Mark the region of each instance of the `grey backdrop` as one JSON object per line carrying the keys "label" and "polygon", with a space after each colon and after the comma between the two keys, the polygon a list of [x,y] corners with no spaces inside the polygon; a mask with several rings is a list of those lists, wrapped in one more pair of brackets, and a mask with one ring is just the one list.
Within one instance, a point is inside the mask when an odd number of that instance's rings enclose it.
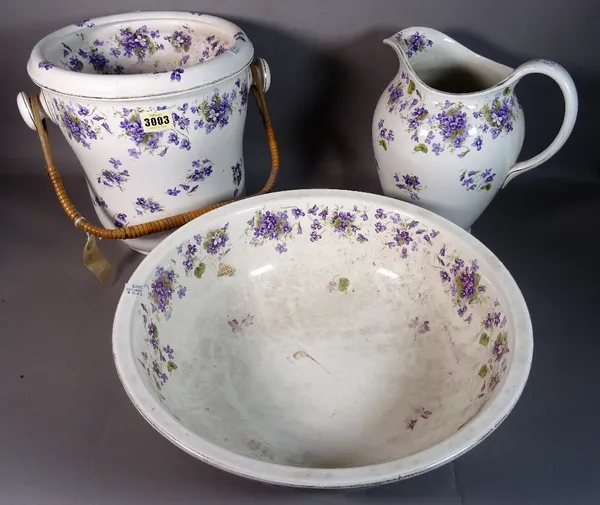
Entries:
{"label": "grey backdrop", "polygon": [[[321,504],[400,503],[481,504],[562,503],[570,505],[600,503],[600,440],[597,417],[600,410],[597,315],[599,280],[594,233],[599,227],[600,191],[597,148],[600,71],[598,32],[600,10],[596,0],[411,1],[387,0],[207,0],[203,1],[81,0],[21,0],[0,5],[1,80],[0,214],[4,225],[0,242],[0,437],[0,505],[63,504],[185,504],[308,503]],[[35,91],[24,70],[32,46],[49,32],[82,19],[119,12],[154,10],[202,10],[236,21],[249,33],[258,54],[269,61],[274,81],[267,97],[280,146],[282,167],[279,188],[323,186],[380,192],[372,158],[370,128],[372,111],[379,96],[396,71],[396,56],[380,40],[406,26],[419,25],[437,27],[484,55],[513,66],[533,57],[547,57],[562,63],[574,77],[581,98],[578,125],[564,149],[547,164],[517,179],[500,193],[472,231],[504,261],[523,290],[532,315],[536,341],[534,365],[525,393],[513,413],[490,438],[455,462],[417,478],[372,490],[326,493],[277,489],[235,478],[190,458],[151,429],[129,403],[116,377],[111,358],[110,339],[112,316],[123,285],[141,258],[115,242],[101,244],[117,271],[111,283],[101,287],[80,263],[84,239],[62,213],[46,179],[35,133],[24,126],[16,109],[15,96],[19,90]],[[527,117],[527,133],[521,159],[539,152],[556,135],[562,116],[562,100],[557,87],[546,77],[527,77],[517,89]],[[267,174],[269,157],[258,114],[252,105],[247,125],[245,151],[250,190],[259,188]],[[56,159],[73,199],[85,216],[93,215],[78,164],[57,131],[50,128]]]}

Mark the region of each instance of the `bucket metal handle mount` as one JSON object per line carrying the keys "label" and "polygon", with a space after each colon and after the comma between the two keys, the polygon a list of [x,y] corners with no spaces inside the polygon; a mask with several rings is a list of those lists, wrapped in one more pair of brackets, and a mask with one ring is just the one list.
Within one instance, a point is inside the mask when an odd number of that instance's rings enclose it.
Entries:
{"label": "bucket metal handle mount", "polygon": [[[85,220],[70,200],[65,190],[62,179],[54,163],[45,119],[42,118],[42,111],[39,101],[39,95],[28,96],[29,107],[35,128],[38,134],[47,172],[57,197],[64,211],[77,228],[91,235],[105,239],[115,239],[119,240],[136,238],[177,228],[203,214],[238,200],[230,200],[173,216],[132,226],[110,229],[96,226]],[[274,187],[279,169],[279,152],[273,129],[269,115],[264,93],[269,87],[269,73],[266,69],[266,62],[260,58],[256,58],[251,66],[252,78],[251,89],[262,117],[271,155],[271,171],[267,181],[263,188],[252,196],[256,196],[270,192]]]}

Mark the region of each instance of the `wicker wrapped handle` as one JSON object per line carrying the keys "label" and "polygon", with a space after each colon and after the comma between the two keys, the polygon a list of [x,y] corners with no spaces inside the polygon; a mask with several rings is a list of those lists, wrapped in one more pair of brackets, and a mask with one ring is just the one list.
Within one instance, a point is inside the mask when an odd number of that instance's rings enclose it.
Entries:
{"label": "wicker wrapped handle", "polygon": [[[45,120],[42,120],[38,95],[34,95],[29,98],[35,126],[38,133],[48,175],[60,203],[67,216],[73,221],[76,227],[89,234],[105,239],[130,239],[144,236],[177,228],[201,215],[235,201],[230,200],[173,216],[145,223],[127,227],[111,229],[96,226],[85,220],[70,200],[66,193],[61,176],[54,164]],[[261,60],[257,59],[250,65],[253,79],[251,88],[261,114],[269,145],[272,163],[270,175],[265,185],[256,195],[267,193],[271,191],[275,184],[279,168],[279,153],[264,94],[264,72]]]}

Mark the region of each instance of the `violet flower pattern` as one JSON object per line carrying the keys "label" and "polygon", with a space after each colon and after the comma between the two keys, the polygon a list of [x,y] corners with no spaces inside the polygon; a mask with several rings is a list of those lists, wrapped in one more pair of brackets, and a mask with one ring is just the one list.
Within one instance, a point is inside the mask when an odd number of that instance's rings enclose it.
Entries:
{"label": "violet flower pattern", "polygon": [[404,43],[405,47],[405,51],[408,58],[411,59],[417,54],[424,51],[429,47],[433,47],[433,40],[427,39],[425,35],[420,33],[418,31],[406,37],[405,37],[403,33],[396,34],[396,39]]}
{"label": "violet flower pattern", "polygon": [[394,138],[394,133],[392,130],[385,127],[383,118],[378,123],[379,136],[378,145],[382,147],[386,151],[387,151],[389,143],[393,142]]}
{"label": "violet flower pattern", "polygon": [[446,100],[442,103],[437,104],[435,110],[431,110],[424,104],[422,95],[416,84],[403,70],[398,80],[393,82],[387,89],[387,112],[393,115],[399,115],[411,140],[415,142],[413,149],[414,153],[432,153],[437,156],[446,152],[462,158],[472,152],[480,152],[488,141],[492,141],[504,134],[510,133],[520,110],[520,106],[513,92],[509,87],[479,110],[471,113],[463,103]]}
{"label": "violet flower pattern", "polygon": [[135,58],[139,61],[143,61],[157,52],[165,49],[164,44],[157,42],[160,38],[160,34],[158,30],[151,30],[145,25],[135,30],[129,27],[123,28],[119,30],[119,34],[114,37],[116,47],[119,52],[112,52],[116,56],[120,56],[122,51],[123,56],[127,58]]}
{"label": "violet flower pattern", "polygon": [[144,132],[140,115],[143,111],[140,109],[134,109],[123,108],[114,114],[120,119],[119,126],[120,132],[119,137],[127,139],[131,141],[134,147],[130,148],[128,151],[129,156],[135,159],[139,158],[143,153],[158,154],[163,157],[169,147],[163,145],[165,132],[161,131],[157,132]]}
{"label": "violet flower pattern", "polygon": [[116,228],[123,228],[128,226],[129,225],[128,221],[128,217],[126,214],[122,213],[115,213],[112,219],[113,223]]}
{"label": "violet flower pattern", "polygon": [[[482,328],[479,335],[479,344],[488,348],[488,353],[487,362],[480,367],[478,371],[479,377],[484,380],[480,393],[477,397],[482,398],[487,393],[493,392],[507,368],[507,361],[506,356],[510,351],[508,343],[508,334],[505,328],[508,319],[502,313],[498,302],[494,301],[495,311],[488,313],[482,322]],[[498,332],[495,338],[492,336],[496,331]]]}
{"label": "violet flower pattern", "polygon": [[101,208],[106,209],[108,208],[108,206],[104,199],[101,197],[97,195],[96,195],[93,200],[93,202]]}
{"label": "violet flower pattern", "polygon": [[177,196],[183,192],[188,195],[192,195],[198,190],[200,183],[208,179],[213,172],[214,168],[213,162],[207,158],[194,160],[192,163],[192,167],[188,172],[185,179],[185,182],[180,184],[174,188],[167,189],[166,194],[170,196]]}
{"label": "violet flower pattern", "polygon": [[464,188],[468,191],[488,191],[492,188],[492,184],[496,176],[496,175],[491,168],[483,171],[477,170],[470,170],[472,171],[463,170],[460,172],[459,181]]}
{"label": "violet flower pattern", "polygon": [[47,60],[43,60],[38,63],[38,68],[46,70],[50,70],[54,65],[48,61]]}
{"label": "violet flower pattern", "polygon": [[224,227],[209,231],[203,239],[202,248],[209,254],[221,258],[229,252],[229,248],[228,223],[223,226]]}
{"label": "violet flower pattern", "polygon": [[187,32],[183,30],[175,30],[172,35],[168,35],[164,36],[164,40],[168,42],[175,50],[177,52],[189,52],[192,45],[192,41],[191,36]]}
{"label": "violet flower pattern", "polygon": [[169,344],[165,345],[161,342],[158,327],[145,305],[142,302],[142,318],[146,332],[146,345],[141,352],[139,361],[142,365],[153,382],[161,398],[165,398],[159,393],[168,381],[172,374],[178,367],[176,363],[176,352]]}
{"label": "violet flower pattern", "polygon": [[286,242],[293,239],[299,235],[308,234],[310,242],[315,243],[322,239],[324,234],[329,233],[336,235],[342,238],[348,238],[361,243],[368,241],[367,237],[361,232],[364,221],[368,220],[368,215],[356,206],[350,210],[339,208],[320,207],[316,205],[304,210],[296,207],[277,211],[264,209],[256,212],[253,218],[249,220],[246,235],[251,236],[250,245],[261,246],[269,242],[275,243],[275,250],[281,254],[287,252]]}
{"label": "violet flower pattern", "polygon": [[237,197],[242,180],[243,176],[243,161],[241,157],[240,159],[236,164],[231,167],[233,182],[235,187],[233,197]]}
{"label": "violet flower pattern", "polygon": [[491,102],[484,105],[482,109],[478,112],[473,113],[473,116],[478,119],[482,118],[486,121],[482,128],[482,132],[491,134],[492,139],[498,138],[501,134],[513,131],[513,126],[516,114],[516,110],[519,106],[514,95],[509,87],[504,89],[501,95],[497,95]]}
{"label": "violet flower pattern", "polygon": [[191,112],[201,118],[194,121],[194,130],[201,128],[208,134],[218,128],[222,129],[229,124],[230,116],[233,112],[231,92],[225,92],[221,93],[219,89],[215,89],[211,98],[206,99],[197,105],[191,108]]}
{"label": "violet flower pattern", "polygon": [[407,259],[410,254],[418,252],[430,254],[430,248],[433,246],[434,240],[439,234],[438,230],[430,229],[414,219],[404,218],[396,213],[386,213],[381,209],[377,209],[375,216],[375,232],[382,235],[383,243],[390,249],[396,250],[402,259]]}
{"label": "violet flower pattern", "polygon": [[230,46],[225,42],[221,40],[215,35],[211,34],[205,38],[203,42],[204,48],[199,59],[200,63],[210,60],[222,54],[228,50]]}
{"label": "violet flower pattern", "polygon": [[206,265],[200,255],[203,251],[203,237],[199,234],[195,234],[193,238],[179,245],[176,249],[177,254],[182,258],[182,263],[185,275],[189,277],[193,275],[198,278],[202,277],[206,270]]}
{"label": "violet flower pattern", "polygon": [[[187,102],[173,107],[159,106],[151,110],[122,108],[114,114],[119,120],[120,138],[125,138],[131,141],[133,145],[128,151],[130,157],[137,159],[145,153],[164,157],[169,149],[191,150],[190,133],[190,121],[188,114],[190,108]],[[158,112],[165,111],[166,115],[170,116],[170,128],[162,131],[154,132],[145,132],[142,123],[141,114],[145,112]]]}
{"label": "violet flower pattern", "polygon": [[134,205],[137,215],[141,216],[149,213],[153,214],[164,211],[164,206],[151,197],[138,197],[134,203]]}
{"label": "violet flower pattern", "polygon": [[475,259],[469,263],[462,259],[454,253],[447,252],[443,246],[435,257],[440,273],[440,279],[446,291],[451,295],[457,315],[470,324],[473,318],[471,308],[474,303],[481,303],[486,289],[481,280],[478,263]]}
{"label": "violet flower pattern", "polygon": [[63,59],[60,62],[64,68],[76,72],[85,72],[101,74],[123,74],[125,70],[123,66],[115,62],[111,62],[101,49],[104,45],[104,41],[96,40],[86,48],[80,48],[75,52],[70,46],[63,42],[62,45],[62,55]]}
{"label": "violet flower pattern", "polygon": [[238,78],[235,82],[235,88],[231,95],[231,99],[234,101],[239,97],[238,113],[242,113],[246,108],[248,101],[249,88],[247,80]]}
{"label": "violet flower pattern", "polygon": [[252,234],[251,245],[258,246],[270,241],[275,242],[275,250],[280,253],[286,252],[287,248],[285,245],[285,241],[292,236],[293,228],[297,226],[296,222],[291,224],[288,210],[275,211],[265,210],[260,210],[255,213],[253,218],[248,221],[248,227],[245,234]]}
{"label": "violet flower pattern", "polygon": [[179,276],[172,267],[166,268],[160,265],[155,272],[154,279],[151,283],[149,297],[152,312],[157,318],[164,317],[165,320],[169,320],[172,314],[172,303],[175,296],[180,299],[185,297],[186,292],[185,287],[180,285],[178,281]]}
{"label": "violet flower pattern", "polygon": [[68,139],[85,148],[90,149],[94,141],[102,138],[105,133],[112,134],[105,116],[85,106],[71,103],[67,103],[54,97],[52,103],[56,117],[56,123],[59,124],[65,135]]}
{"label": "violet flower pattern", "polygon": [[109,169],[103,169],[97,177],[97,183],[110,188],[117,187],[122,191],[126,182],[128,181],[130,174],[127,169],[121,169],[122,164],[121,161],[114,158],[110,158],[109,162],[113,167]]}
{"label": "violet flower pattern", "polygon": [[404,193],[409,196],[411,200],[420,200],[419,194],[424,188],[421,183],[417,176],[408,174],[404,175],[400,175],[396,173],[394,176],[395,186],[399,189]]}

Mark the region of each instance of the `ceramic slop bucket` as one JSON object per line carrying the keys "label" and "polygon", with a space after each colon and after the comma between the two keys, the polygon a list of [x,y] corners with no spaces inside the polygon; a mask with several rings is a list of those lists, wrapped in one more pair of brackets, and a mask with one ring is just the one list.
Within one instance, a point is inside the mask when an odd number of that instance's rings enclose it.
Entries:
{"label": "ceramic slop bucket", "polygon": [[[210,15],[179,12],[136,12],[97,18],[65,27],[45,37],[34,47],[27,66],[30,77],[41,89],[39,99],[30,99],[22,92],[16,100],[25,122],[39,133],[48,169],[63,208],[80,229],[105,238],[122,238],[134,250],[147,255],[173,229],[213,206],[245,196],[246,183],[243,152],[243,137],[249,91],[252,87],[266,125],[275,169],[277,153],[263,94],[270,86],[270,73],[265,60],[255,59],[253,45],[243,31],[233,23]],[[83,167],[96,214],[107,231],[87,223],[71,204],[65,206],[60,176],[51,172],[53,165],[46,132],[41,120],[48,118],[58,126]],[[274,172],[263,191],[268,191],[274,181]]]}

